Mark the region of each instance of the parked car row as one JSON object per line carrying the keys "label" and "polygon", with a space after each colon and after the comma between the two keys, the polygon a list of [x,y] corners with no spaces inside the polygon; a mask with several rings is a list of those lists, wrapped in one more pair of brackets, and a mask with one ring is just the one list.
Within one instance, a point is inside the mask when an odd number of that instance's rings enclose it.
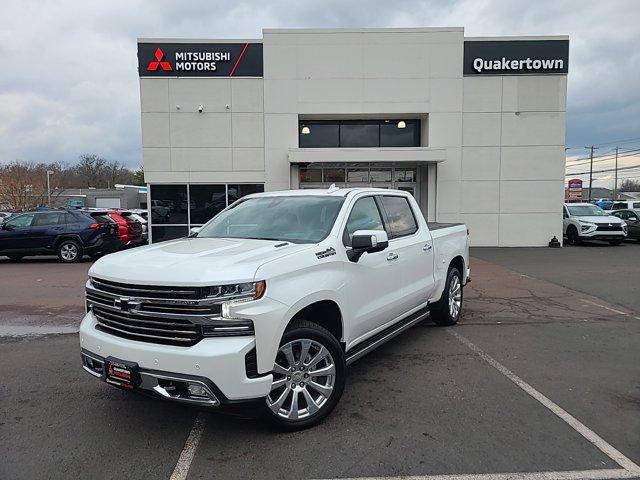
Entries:
{"label": "parked car row", "polygon": [[640,210],[628,209],[619,209],[606,211],[596,205],[589,203],[565,203],[563,210],[563,232],[568,244],[577,245],[584,240],[597,240],[606,241],[612,245],[620,245],[625,239],[632,239],[640,241]]}
{"label": "parked car row", "polygon": [[125,248],[140,245],[146,243],[146,219],[141,215],[132,211],[92,209],[79,209],[75,210],[59,209],[12,214],[0,224],[0,255],[7,256],[16,262],[26,256],[56,254],[62,262],[69,263],[79,261],[85,254],[93,258]]}

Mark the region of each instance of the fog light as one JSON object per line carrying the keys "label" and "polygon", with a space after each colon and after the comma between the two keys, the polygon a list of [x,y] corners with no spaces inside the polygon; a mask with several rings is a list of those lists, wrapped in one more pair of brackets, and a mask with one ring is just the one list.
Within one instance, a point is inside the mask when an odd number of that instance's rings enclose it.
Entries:
{"label": "fog light", "polygon": [[208,393],[207,389],[203,386],[199,384],[192,383],[188,383],[188,390],[190,394],[190,395],[202,397],[208,397]]}

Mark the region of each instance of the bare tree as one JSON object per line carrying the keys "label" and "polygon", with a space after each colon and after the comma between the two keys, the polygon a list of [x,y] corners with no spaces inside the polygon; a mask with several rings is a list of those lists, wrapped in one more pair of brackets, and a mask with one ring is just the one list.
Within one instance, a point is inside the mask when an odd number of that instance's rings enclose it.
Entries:
{"label": "bare tree", "polygon": [[11,210],[27,210],[47,202],[47,190],[46,173],[50,166],[45,164],[38,164],[31,162],[21,162],[15,161],[9,164],[0,166],[0,205]]}
{"label": "bare tree", "polygon": [[620,192],[640,192],[640,181],[638,180],[626,179],[621,183],[621,185],[619,189]]}

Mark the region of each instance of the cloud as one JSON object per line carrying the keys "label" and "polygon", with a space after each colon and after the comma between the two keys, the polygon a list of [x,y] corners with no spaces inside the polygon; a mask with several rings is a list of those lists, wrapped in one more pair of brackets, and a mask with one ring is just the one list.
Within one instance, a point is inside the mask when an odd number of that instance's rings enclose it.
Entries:
{"label": "cloud", "polygon": [[136,37],[239,38],[261,38],[261,28],[280,27],[359,27],[464,26],[468,36],[569,34],[571,39],[567,126],[567,145],[580,146],[640,136],[640,28],[640,5],[634,0],[599,2],[579,0],[560,2],[556,0],[525,1],[499,0],[419,1],[397,0],[295,2],[291,0],[217,1],[204,0],[160,1],[36,1],[11,0],[3,2],[3,14],[0,20],[0,56],[2,63],[0,82],[0,163],[20,159],[38,161],[74,161],[81,153],[94,152],[134,167],[141,164],[139,90],[136,66]]}

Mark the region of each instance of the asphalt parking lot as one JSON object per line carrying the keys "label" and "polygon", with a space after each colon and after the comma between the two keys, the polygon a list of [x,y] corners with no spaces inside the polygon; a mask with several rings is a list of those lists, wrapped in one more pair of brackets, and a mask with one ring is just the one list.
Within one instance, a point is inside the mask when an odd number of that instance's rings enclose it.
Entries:
{"label": "asphalt parking lot", "polygon": [[98,382],[80,369],[77,334],[19,336],[26,332],[45,333],[76,326],[82,314],[82,291],[89,262],[69,266],[40,260],[15,265],[0,260],[1,281],[0,338],[0,479],[61,478],[261,478],[395,478],[412,475],[416,479],[507,479],[640,478],[640,307],[637,294],[640,275],[640,245],[627,245],[618,248],[574,247],[559,249],[473,249],[471,285],[465,290],[464,316],[458,327],[438,328],[425,321],[351,366],[345,394],[333,414],[319,427],[298,433],[277,433],[255,419],[206,412],[122,392]]}

